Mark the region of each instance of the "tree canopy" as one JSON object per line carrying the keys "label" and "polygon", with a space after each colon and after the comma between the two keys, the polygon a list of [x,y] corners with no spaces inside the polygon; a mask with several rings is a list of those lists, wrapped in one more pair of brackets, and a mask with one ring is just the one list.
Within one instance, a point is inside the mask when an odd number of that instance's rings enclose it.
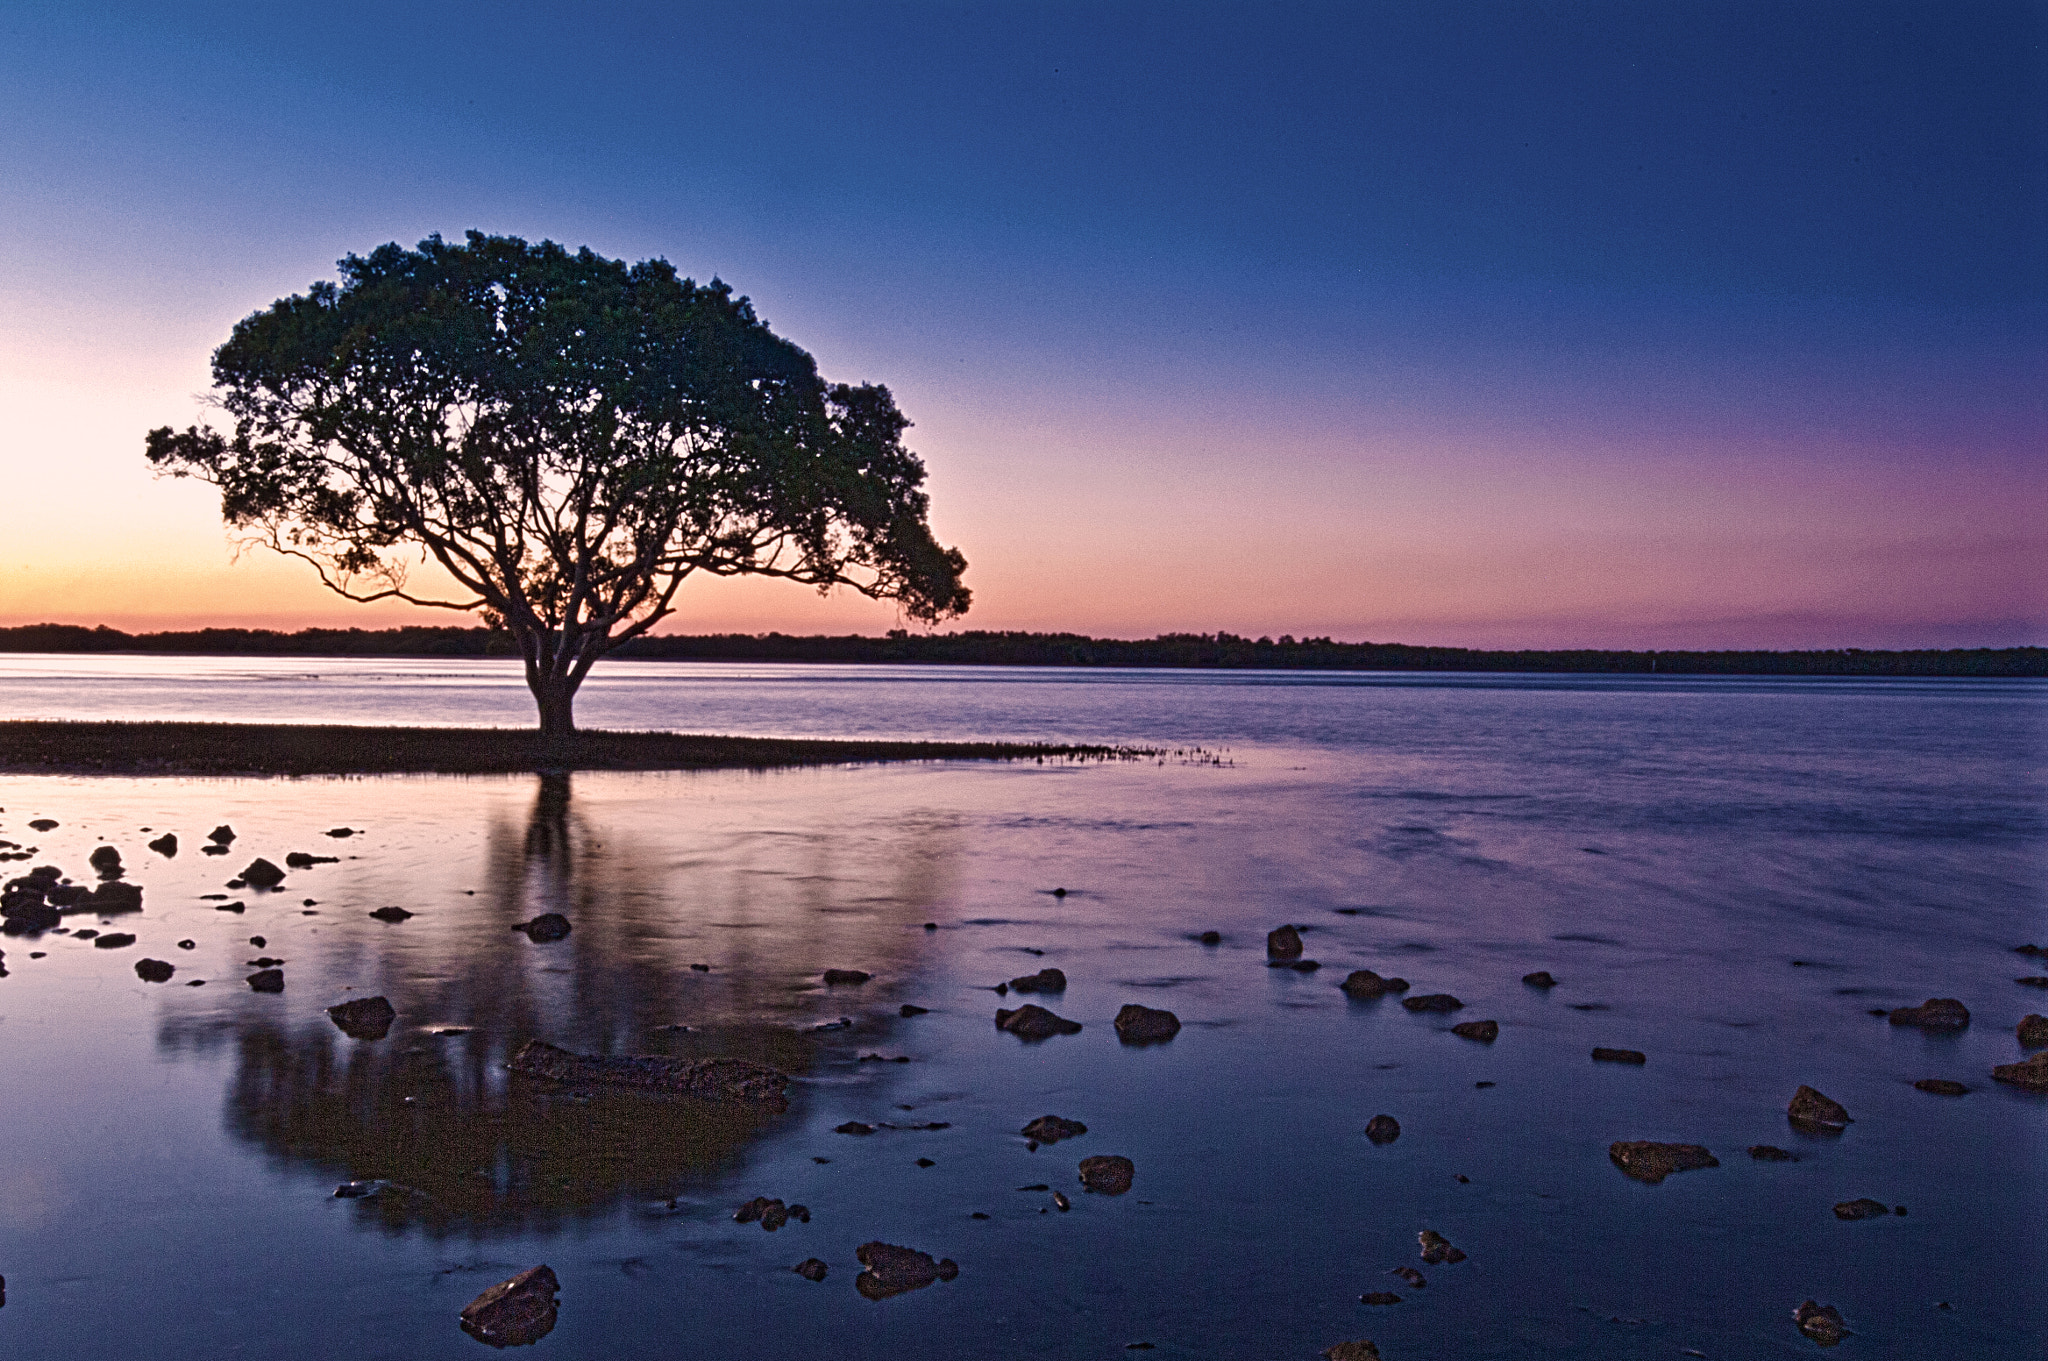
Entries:
{"label": "tree canopy", "polygon": [[[931,623],[966,611],[965,558],[932,537],[922,463],[900,441],[909,424],[884,386],[825,383],[808,353],[774,334],[723,281],[696,284],[659,258],[632,265],[554,244],[470,232],[462,245],[431,236],[412,251],[393,244],[340,261],[341,282],[320,282],[242,320],[212,358],[215,388],[234,430],[157,428],[147,434],[146,457],[157,469],[218,485],[225,521],[278,551],[308,561],[331,590],[356,601],[390,599],[480,613],[517,639],[545,732],[573,732],[573,695],[598,658],[672,614],[678,590],[691,575],[764,575],[896,601],[909,617]],[[458,585],[452,599],[416,590],[410,571],[426,555]]]}

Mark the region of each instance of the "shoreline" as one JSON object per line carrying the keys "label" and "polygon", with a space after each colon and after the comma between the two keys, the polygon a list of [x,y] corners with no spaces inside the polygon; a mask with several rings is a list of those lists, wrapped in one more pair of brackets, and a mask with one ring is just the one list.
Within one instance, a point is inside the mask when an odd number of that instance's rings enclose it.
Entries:
{"label": "shoreline", "polygon": [[1143,756],[1145,749],[1080,744],[782,739],[648,732],[581,731],[567,738],[545,738],[535,730],[193,722],[0,720],[0,775],[232,776],[412,774],[498,774],[590,770],[649,771],[744,769],[922,761],[1111,760]]}

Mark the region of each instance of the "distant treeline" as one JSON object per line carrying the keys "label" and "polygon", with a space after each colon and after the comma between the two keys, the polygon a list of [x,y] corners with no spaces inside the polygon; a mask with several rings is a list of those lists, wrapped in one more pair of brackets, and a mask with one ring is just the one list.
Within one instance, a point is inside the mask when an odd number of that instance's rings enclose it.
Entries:
{"label": "distant treeline", "polygon": [[[639,659],[1099,667],[1858,676],[2048,677],[2048,647],[1892,651],[1870,650],[1744,651],[1479,650],[1372,643],[1343,644],[1326,638],[1246,638],[1228,634],[1166,634],[1149,640],[1094,639],[1082,635],[976,631],[925,635],[894,629],[884,636],[678,635],[634,639],[613,655]],[[44,624],[0,629],[0,651],[74,653],[115,652],[238,655],[369,656],[514,656],[511,636],[482,628],[306,629],[291,634],[267,630],[221,629],[131,634],[105,627]]]}

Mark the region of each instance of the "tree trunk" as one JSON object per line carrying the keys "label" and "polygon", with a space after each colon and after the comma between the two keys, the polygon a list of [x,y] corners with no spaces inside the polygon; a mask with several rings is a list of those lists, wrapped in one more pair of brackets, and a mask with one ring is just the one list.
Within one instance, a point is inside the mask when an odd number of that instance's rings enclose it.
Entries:
{"label": "tree trunk", "polygon": [[578,682],[568,678],[543,675],[529,675],[529,684],[539,709],[539,730],[543,737],[572,737],[576,731],[573,715],[573,702]]}

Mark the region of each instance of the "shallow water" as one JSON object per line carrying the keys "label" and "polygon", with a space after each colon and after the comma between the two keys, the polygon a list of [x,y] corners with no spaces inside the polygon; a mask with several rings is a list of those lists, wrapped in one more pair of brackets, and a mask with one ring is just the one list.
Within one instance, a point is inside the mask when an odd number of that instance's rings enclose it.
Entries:
{"label": "shallow water", "polygon": [[[563,1282],[560,1322],[536,1355],[1128,1356],[1313,1356],[1340,1338],[1373,1337],[1387,1358],[1764,1356],[1810,1351],[1789,1316],[1809,1296],[1838,1305],[1855,1334],[1836,1355],[2039,1357],[2048,1100],[1990,1082],[1989,1067],[2020,1056],[2011,1027],[2048,998],[2011,980],[2045,970],[2010,947],[2048,938],[2042,685],[1249,675],[652,665],[619,668],[585,695],[585,724],[776,734],[1151,741],[1204,754],[1095,765],[928,765],[751,773],[259,781],[0,779],[0,834],[85,881],[90,850],[113,843],[146,893],[142,914],[65,923],[140,937],[117,951],[64,935],[0,940],[0,1355],[482,1356],[453,1316],[482,1287],[545,1260]],[[524,723],[527,700],[502,664],[0,658],[0,705],[14,715]],[[752,1056],[796,1075],[788,1114],[751,1120],[554,1099],[507,1080],[505,1056],[534,1036],[580,1051]],[[855,1292],[853,1248],[877,1237],[958,1260],[959,1279],[878,1303]],[[993,1029],[994,983],[1053,964],[1071,983],[1050,1005],[1085,1030],[1032,1045]],[[1607,1144],[1631,1137],[1705,1143],[1722,1164],[1643,1186],[1610,1165]],[[1467,1002],[1451,1017],[1348,1001],[1335,985],[1364,966]],[[255,855],[338,854],[226,913],[204,898]],[[1976,1019],[1961,1036],[1929,1036],[1866,1014],[1933,996],[1964,998]],[[1832,1141],[1794,1134],[1783,1109],[1800,1082],[1844,1102],[1857,1122]],[[1108,1022],[1129,1001],[1173,1009],[1187,1028],[1166,1046],[1121,1047]],[[386,1040],[349,1040],[323,1008],[381,993],[400,1013]],[[1135,1160],[1132,1193],[1081,1195],[1074,1164],[1093,1152]],[[769,1233],[730,1214],[757,1194],[808,1204],[814,1219]],[[1266,968],[1264,932],[1298,922],[1319,973]],[[1031,1152],[1016,1130],[1046,1112],[1086,1121],[1087,1136]],[[567,940],[535,946],[507,926],[550,909],[576,923]],[[285,993],[263,997],[241,982],[258,956],[284,958]],[[1829,1207],[1867,1195],[1910,1214],[1844,1224]],[[1425,1267],[1415,1236],[1440,1230],[1471,1259]],[[331,1193],[351,1177],[413,1187],[351,1202]],[[1645,1050],[1643,1069],[1591,1063],[1594,1044]],[[1450,1035],[1454,1020],[1498,1019],[1492,1046]],[[232,856],[199,854],[219,822],[239,832]],[[844,1120],[949,1128],[836,1135]],[[825,967],[869,970],[867,985],[824,989]],[[1962,1099],[1913,1090],[1928,1075],[1968,1082]],[[1404,1132],[1377,1148],[1361,1132],[1382,1111]],[[168,985],[135,977],[144,955],[178,965]],[[1799,1162],[1753,1163],[1751,1143],[1790,1148]],[[142,844],[167,828],[183,843],[168,861]],[[789,1271],[814,1254],[831,1264],[822,1284]],[[396,926],[366,916],[392,903],[419,914]],[[1546,994],[1517,981],[1539,967],[1562,980]]]}

